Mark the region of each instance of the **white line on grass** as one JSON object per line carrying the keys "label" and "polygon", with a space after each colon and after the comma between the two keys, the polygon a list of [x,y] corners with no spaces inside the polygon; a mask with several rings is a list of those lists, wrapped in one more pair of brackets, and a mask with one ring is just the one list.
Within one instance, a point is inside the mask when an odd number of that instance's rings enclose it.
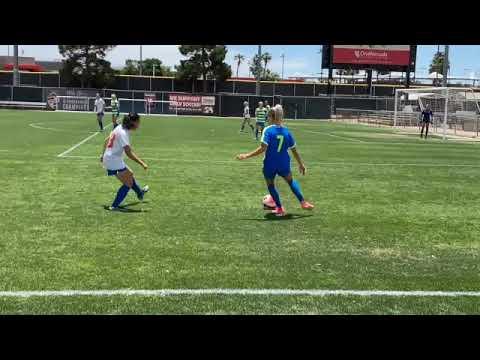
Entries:
{"label": "white line on grass", "polygon": [[385,290],[354,290],[332,289],[245,289],[214,288],[212,289],[165,289],[149,290],[127,289],[105,290],[75,290],[41,291],[0,291],[0,297],[18,297],[22,298],[35,297],[67,297],[88,296],[99,297],[122,296],[148,296],[157,297],[187,295],[205,296],[206,295],[242,295],[275,296],[312,296],[316,297],[333,296],[355,296],[370,297],[374,296],[395,297],[480,297],[480,291],[427,291],[417,290],[407,291]]}
{"label": "white line on grass", "polygon": [[[66,157],[64,156],[77,148],[86,142],[100,133],[101,132],[95,132],[95,133],[89,136],[62,153],[56,156],[59,157]],[[104,129],[105,129],[113,124],[111,123],[104,127]]]}
{"label": "white line on grass", "polygon": [[[407,166],[430,167],[468,167],[479,168],[480,164],[446,164],[424,163],[366,163],[344,162],[318,162],[312,161],[307,164],[326,166]],[[215,164],[239,164],[239,160],[219,160],[197,159],[185,159],[163,158],[158,158],[142,157],[143,159],[155,161],[176,162],[197,162]],[[98,159],[97,156],[67,155],[66,155],[62,158],[85,159]],[[252,165],[259,166],[259,162],[242,162],[242,166],[247,164]]]}
{"label": "white line on grass", "polygon": [[323,132],[308,130],[302,130],[306,132],[318,134],[330,136],[348,140],[351,141],[364,143],[368,143],[365,141],[348,137],[341,136],[332,134],[331,133]]}

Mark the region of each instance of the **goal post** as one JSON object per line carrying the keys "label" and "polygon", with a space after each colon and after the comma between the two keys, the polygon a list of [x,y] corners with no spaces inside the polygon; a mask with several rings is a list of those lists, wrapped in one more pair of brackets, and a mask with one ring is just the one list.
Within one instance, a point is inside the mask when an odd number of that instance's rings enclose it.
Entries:
{"label": "goal post", "polygon": [[433,113],[433,120],[435,128],[437,124],[441,124],[444,141],[449,130],[453,129],[454,134],[457,134],[457,128],[460,124],[460,130],[465,131],[467,128],[473,130],[474,125],[478,131],[478,123],[480,112],[479,99],[480,101],[480,93],[475,92],[473,88],[449,87],[423,87],[425,88],[396,89],[395,94],[394,117],[394,126],[398,126],[406,123],[406,121],[419,123],[421,113],[428,105]]}

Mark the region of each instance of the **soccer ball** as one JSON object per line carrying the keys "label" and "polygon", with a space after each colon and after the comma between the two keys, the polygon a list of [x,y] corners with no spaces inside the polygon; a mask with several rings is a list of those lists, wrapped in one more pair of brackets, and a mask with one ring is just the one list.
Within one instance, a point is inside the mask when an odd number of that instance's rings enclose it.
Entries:
{"label": "soccer ball", "polygon": [[275,202],[271,195],[270,194],[263,196],[262,203],[265,210],[274,210],[276,206]]}

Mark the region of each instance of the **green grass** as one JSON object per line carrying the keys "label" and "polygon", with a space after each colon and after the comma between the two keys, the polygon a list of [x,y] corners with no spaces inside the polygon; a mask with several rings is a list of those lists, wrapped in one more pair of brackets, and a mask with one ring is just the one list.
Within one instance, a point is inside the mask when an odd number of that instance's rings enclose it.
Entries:
{"label": "green grass", "polygon": [[[68,154],[77,158],[56,157],[97,130],[95,116],[86,114],[2,110],[0,114],[0,171],[2,216],[0,220],[0,290],[219,288],[260,288],[398,290],[480,290],[480,240],[478,236],[480,209],[480,144],[447,142],[434,138],[425,141],[413,136],[399,136],[388,129],[333,123],[307,121],[289,122],[309,171],[306,177],[297,176],[307,199],[317,206],[311,214],[301,210],[286,184],[279,180],[279,190],[287,210],[295,216],[291,219],[273,221],[265,217],[259,201],[267,192],[261,173],[261,158],[239,162],[234,160],[235,154],[253,149],[257,145],[250,135],[238,134],[239,119],[171,117],[144,117],[139,131],[132,136],[133,149],[150,164],[147,172],[129,162],[140,184],[148,184],[151,189],[144,204],[137,204],[133,193],[126,200],[136,212],[109,213],[102,206],[110,204],[119,185],[118,180],[106,176],[98,160],[104,135],[96,136]],[[134,297],[0,298],[0,313],[293,313],[360,313],[385,314],[480,313],[480,298],[457,298],[313,297],[223,296]],[[471,164],[475,166],[441,166]]]}

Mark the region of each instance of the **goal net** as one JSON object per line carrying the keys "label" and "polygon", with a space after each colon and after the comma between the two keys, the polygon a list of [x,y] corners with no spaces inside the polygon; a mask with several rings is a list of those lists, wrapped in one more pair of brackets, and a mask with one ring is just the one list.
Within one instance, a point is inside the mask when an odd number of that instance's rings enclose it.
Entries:
{"label": "goal net", "polygon": [[[156,100],[152,97],[146,95],[144,99],[119,98],[120,112],[123,113],[135,112],[144,115],[178,115],[178,104],[174,101],[170,101]],[[61,111],[88,112],[94,112],[95,97],[67,96],[56,96],[56,110]],[[111,98],[104,97],[106,113],[111,112]]]}
{"label": "goal net", "polygon": [[421,113],[428,105],[433,113],[433,131],[443,133],[443,139],[445,139],[447,134],[470,136],[474,135],[478,136],[480,107],[479,108],[480,93],[476,93],[472,88],[437,87],[431,88],[401,89],[396,89],[395,94],[394,121],[394,126],[415,126],[420,124],[421,118]]}

